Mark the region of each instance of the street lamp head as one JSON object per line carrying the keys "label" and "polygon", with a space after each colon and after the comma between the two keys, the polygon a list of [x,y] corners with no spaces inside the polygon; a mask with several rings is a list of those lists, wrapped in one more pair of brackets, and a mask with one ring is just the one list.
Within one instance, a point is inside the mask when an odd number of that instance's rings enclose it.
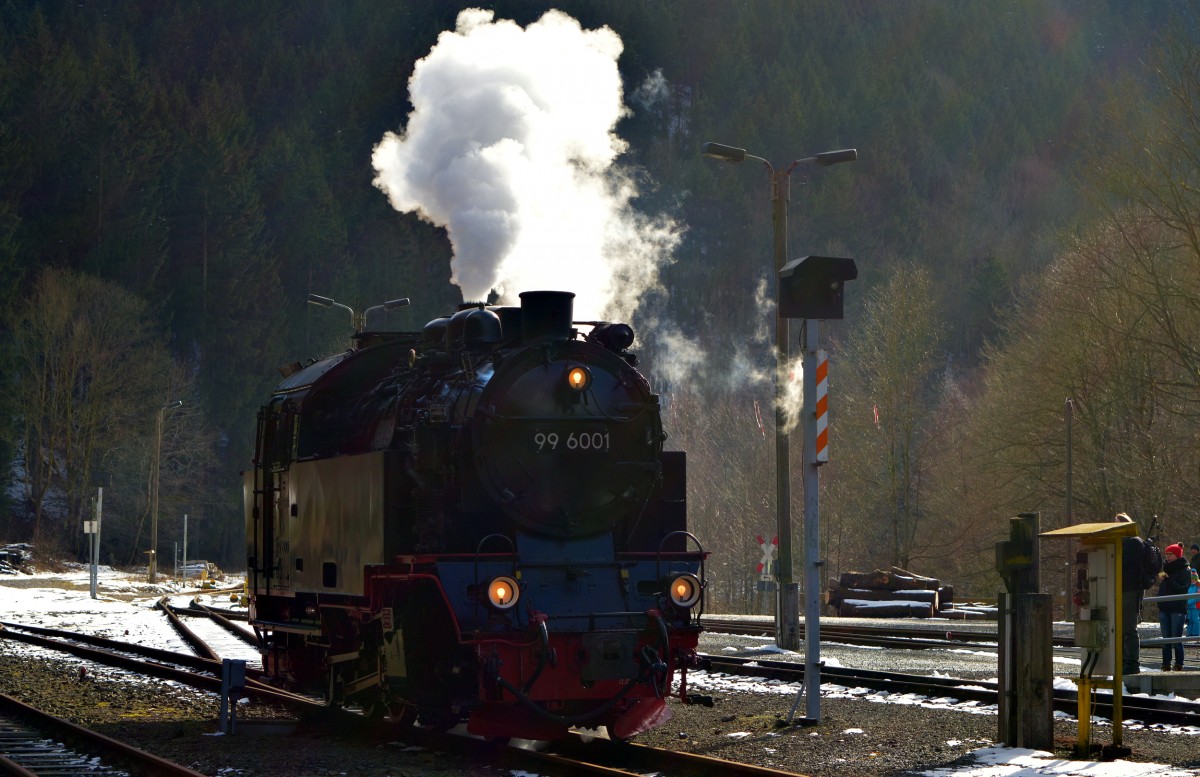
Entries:
{"label": "street lamp head", "polygon": [[183,400],[176,400],[163,406],[161,410],[168,410],[179,407],[183,405]]}
{"label": "street lamp head", "polygon": [[815,155],[813,159],[815,163],[821,166],[828,166],[844,162],[856,161],[857,157],[857,153],[856,149],[844,149],[840,150],[824,152]]}
{"label": "street lamp head", "polygon": [[703,156],[711,158],[719,159],[733,163],[741,163],[746,159],[747,153],[745,149],[725,145],[711,142],[707,142],[702,147],[702,152]]}
{"label": "street lamp head", "polygon": [[309,293],[307,300],[310,304],[314,304],[323,307],[330,307],[334,305],[334,300],[330,298],[315,294]]}
{"label": "street lamp head", "polygon": [[389,311],[402,307],[406,307],[410,305],[410,298],[400,298],[385,302],[383,305],[384,310]]}

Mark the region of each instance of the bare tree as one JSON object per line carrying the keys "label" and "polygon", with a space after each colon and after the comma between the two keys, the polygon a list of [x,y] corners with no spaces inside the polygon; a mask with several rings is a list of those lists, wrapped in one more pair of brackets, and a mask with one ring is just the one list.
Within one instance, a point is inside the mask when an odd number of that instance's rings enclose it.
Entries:
{"label": "bare tree", "polygon": [[908,567],[918,547],[918,535],[925,511],[922,501],[925,491],[932,415],[936,402],[939,326],[934,310],[929,277],[923,269],[900,265],[885,280],[868,293],[860,320],[850,335],[839,362],[844,383],[839,383],[839,403],[842,408],[835,420],[840,440],[838,473],[831,487],[840,506],[835,514],[848,525],[844,528],[860,539],[859,558],[864,561],[880,554],[878,548],[886,548],[887,558],[872,560]]}
{"label": "bare tree", "polygon": [[1200,416],[1200,44],[1184,32],[1163,42],[1155,51],[1149,67],[1148,88],[1130,89],[1126,82],[1115,87],[1109,110],[1115,126],[1123,128],[1123,134],[1113,146],[1097,145],[1087,170],[1089,187],[1105,216],[1108,240],[1103,250],[1093,250],[1094,268],[1112,287],[1124,290],[1124,334],[1166,362],[1169,374],[1160,376],[1160,388],[1182,401],[1178,411]]}
{"label": "bare tree", "polygon": [[20,451],[26,495],[32,511],[32,535],[36,541],[72,550],[79,540],[71,522],[82,518],[91,500],[94,468],[103,456],[137,438],[147,401],[170,359],[152,327],[144,302],[115,285],[87,275],[47,268],[14,312],[12,329],[20,367],[14,408],[21,421]]}
{"label": "bare tree", "polygon": [[1146,523],[1157,514],[1172,537],[1192,537],[1200,527],[1190,508],[1200,496],[1197,419],[1200,415],[1200,50],[1185,34],[1158,47],[1144,81],[1115,84],[1106,133],[1116,129],[1116,136],[1093,139],[1082,192],[1093,194],[1100,219],[1065,239],[1059,257],[1027,287],[1000,343],[989,348],[979,397],[966,421],[969,458],[991,484],[992,504],[981,504],[976,517],[983,526],[999,525],[1003,518],[1025,510],[1042,511],[1044,527],[1062,526],[1066,519],[1067,449],[1064,399],[1073,401],[1071,495],[1074,520],[1104,520],[1123,509]]}
{"label": "bare tree", "polygon": [[[669,431],[669,447],[687,451],[689,515],[691,528],[713,554],[707,573],[713,581],[711,605],[732,612],[747,612],[755,608],[757,580],[754,569],[761,555],[754,539],[761,534],[769,542],[776,529],[772,462],[774,433],[769,386],[761,389],[757,398],[752,390],[718,392],[702,401],[696,392],[686,387],[674,387],[666,398],[664,423]],[[761,403],[756,413],[756,400]]]}

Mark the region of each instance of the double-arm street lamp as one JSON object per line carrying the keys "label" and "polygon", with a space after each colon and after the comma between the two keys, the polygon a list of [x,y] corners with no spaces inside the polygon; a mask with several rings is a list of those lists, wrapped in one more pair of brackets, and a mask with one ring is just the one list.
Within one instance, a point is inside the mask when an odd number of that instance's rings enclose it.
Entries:
{"label": "double-arm street lamp", "polygon": [[[785,168],[777,170],[764,158],[749,154],[744,149],[711,142],[703,145],[703,156],[736,163],[751,159],[762,162],[769,176],[773,209],[773,249],[777,313],[775,346],[777,363],[775,391],[775,423],[778,558],[776,626],[777,630],[776,644],[784,649],[797,650],[799,646],[799,595],[793,578],[791,536],[790,444],[784,410],[786,389],[783,381],[789,354],[789,319],[780,313],[781,285],[779,274],[787,261],[787,204],[790,198],[790,175],[799,165],[827,166],[857,160],[857,151],[853,149],[830,151],[795,160]],[[809,649],[806,664],[806,678],[816,677],[815,668],[819,655],[814,644],[818,639],[819,604],[814,597],[819,583],[818,565],[815,547],[806,547],[806,555],[811,557],[813,569],[805,571],[809,587],[815,587],[809,594],[810,605],[806,610],[806,642]],[[808,519],[816,520],[815,509],[810,517],[806,511],[806,543],[815,545],[815,531],[808,531]],[[808,338],[815,339],[815,327],[809,327]]]}
{"label": "double-arm street lamp", "polygon": [[157,411],[156,418],[154,457],[152,473],[151,537],[148,567],[148,582],[154,584],[157,580],[158,518],[159,510],[159,489],[161,454],[164,419],[166,411],[182,406],[182,400],[176,400],[163,406]]}
{"label": "double-arm street lamp", "polygon": [[351,307],[324,296],[310,293],[307,298],[309,303],[323,307],[338,307],[346,310],[351,314],[352,324],[356,334],[361,334],[365,329],[367,317],[373,312],[380,310],[389,311],[410,305],[410,298],[401,298],[388,301],[380,305],[370,307],[361,313],[355,312]]}

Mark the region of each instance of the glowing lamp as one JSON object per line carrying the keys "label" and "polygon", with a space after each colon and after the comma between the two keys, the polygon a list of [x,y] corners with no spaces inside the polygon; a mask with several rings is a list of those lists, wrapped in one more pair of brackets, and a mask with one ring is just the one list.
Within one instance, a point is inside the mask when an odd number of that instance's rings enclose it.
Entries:
{"label": "glowing lamp", "polygon": [[586,367],[580,366],[574,366],[569,369],[566,376],[568,386],[575,391],[581,392],[587,389],[590,385],[592,376]]}
{"label": "glowing lamp", "polygon": [[702,591],[701,583],[695,575],[689,573],[679,575],[671,580],[669,591],[670,599],[675,606],[684,609],[689,609],[693,607],[699,602]]}
{"label": "glowing lamp", "polygon": [[519,589],[515,580],[508,576],[498,576],[489,583],[487,591],[489,605],[498,610],[508,610],[515,606],[519,598]]}

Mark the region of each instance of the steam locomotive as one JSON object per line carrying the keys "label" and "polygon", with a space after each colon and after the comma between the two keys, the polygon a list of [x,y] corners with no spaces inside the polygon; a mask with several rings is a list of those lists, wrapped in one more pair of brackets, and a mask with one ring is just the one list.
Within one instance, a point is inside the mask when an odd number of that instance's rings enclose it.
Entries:
{"label": "steam locomotive", "polygon": [[255,460],[243,476],[251,613],[266,672],[282,684],[323,694],[329,705],[360,706],[365,713],[446,728],[465,721],[469,732],[488,737],[557,738],[572,727],[599,728],[622,740],[670,719],[667,699],[678,674],[683,702],[712,702],[686,693],[686,672],[696,666],[707,553],[686,527],[685,453],[665,451],[658,398],[636,366],[633,328],[621,323],[573,321],[573,293],[529,290],[517,306],[466,305],[412,333],[357,332],[350,350],[304,365],[294,363],[259,414]]}

